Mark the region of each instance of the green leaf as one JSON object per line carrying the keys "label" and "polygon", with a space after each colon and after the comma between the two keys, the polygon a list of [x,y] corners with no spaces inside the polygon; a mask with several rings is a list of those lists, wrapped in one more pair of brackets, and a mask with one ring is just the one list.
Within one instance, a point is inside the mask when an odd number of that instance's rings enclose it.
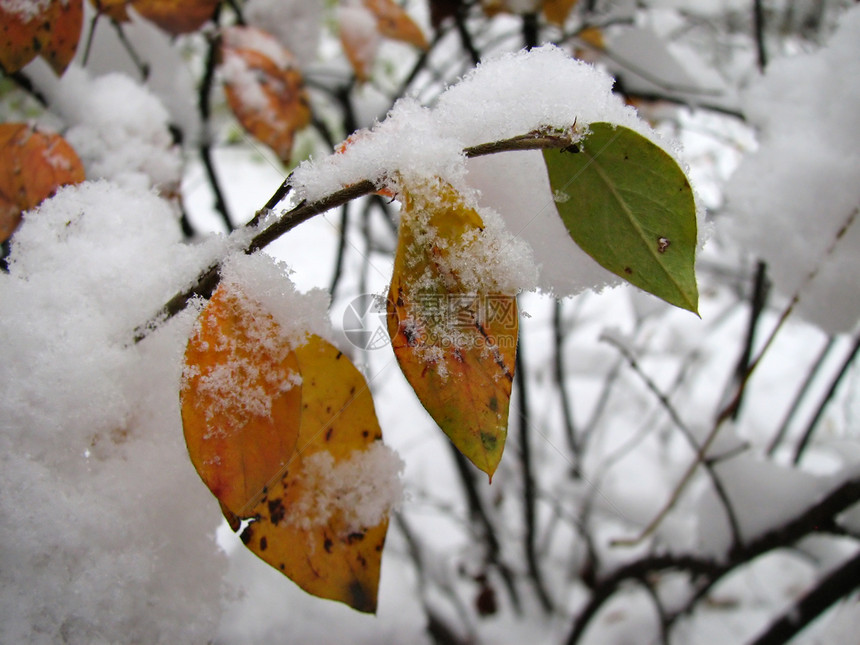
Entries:
{"label": "green leaf", "polygon": [[605,268],[638,287],[676,306],[698,313],[698,294],[694,268],[697,239],[696,211],[691,187],[683,171],[672,157],[658,146],[631,129],[606,123],[592,123],[588,134],[573,148],[543,151],[550,181],[559,214],[574,241]]}

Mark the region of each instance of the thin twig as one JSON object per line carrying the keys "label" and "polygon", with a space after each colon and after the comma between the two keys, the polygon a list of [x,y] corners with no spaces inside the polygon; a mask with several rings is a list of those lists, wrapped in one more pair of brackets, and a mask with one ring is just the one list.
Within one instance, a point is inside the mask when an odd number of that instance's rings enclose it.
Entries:
{"label": "thin twig", "polygon": [[208,179],[214,195],[215,207],[221,218],[228,232],[232,232],[235,228],[215,169],[211,153],[211,144],[208,133],[211,113],[210,97],[218,53],[220,46],[220,37],[216,36],[210,40],[205,69],[199,92],[198,106],[205,133],[201,140],[199,151]]}
{"label": "thin twig", "polygon": [[817,408],[815,413],[806,428],[795,450],[793,458],[793,464],[798,464],[811,438],[824,411],[827,407],[835,394],[843,378],[847,373],[849,368],[860,350],[860,333],[855,338],[853,345],[833,379],[825,395]]}
{"label": "thin twig", "polygon": [[800,389],[796,395],[779,428],[772,440],[767,449],[767,455],[772,456],[784,438],[791,424],[814,381],[835,344],[836,338],[831,335],[815,360]]}
{"label": "thin twig", "polygon": [[515,377],[517,384],[519,415],[518,421],[520,449],[519,453],[521,470],[523,481],[523,507],[525,526],[525,552],[528,572],[540,603],[545,612],[550,613],[554,607],[544,582],[538,562],[536,550],[537,536],[536,506],[537,500],[529,439],[530,435],[530,414],[527,381],[525,374],[523,355],[523,336],[520,332],[515,361]]}
{"label": "thin twig", "polygon": [[757,355],[750,363],[746,373],[738,386],[735,396],[718,414],[713,427],[698,452],[695,459],[687,469],[667,502],[660,511],[636,538],[614,540],[613,545],[635,546],[656,530],[668,513],[672,510],[700,464],[705,458],[707,453],[726,421],[732,418],[741,400],[745,387],[757,367],[772,345],[777,335],[796,307],[802,294],[816,278],[825,260],[831,256],[839,242],[853,223],[860,212],[860,207],[856,207],[851,212],[836,234],[817,265],[809,273],[781,314],[775,326]]}

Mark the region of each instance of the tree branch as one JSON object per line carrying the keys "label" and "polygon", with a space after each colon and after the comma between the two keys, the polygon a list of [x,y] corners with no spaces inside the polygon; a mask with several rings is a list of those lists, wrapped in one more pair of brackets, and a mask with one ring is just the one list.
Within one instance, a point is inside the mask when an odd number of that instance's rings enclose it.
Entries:
{"label": "tree branch", "polygon": [[[373,193],[378,188],[371,180],[362,180],[312,202],[303,201],[282,215],[271,224],[254,235],[243,250],[250,254],[266,246],[308,219],[344,204],[359,197]],[[184,309],[194,297],[209,298],[219,282],[219,263],[205,270],[193,285],[186,290],[173,296],[156,315],[134,330],[134,342],[139,342],[159,325]],[[551,133],[540,131],[514,137],[510,139],[483,144],[464,149],[463,154],[469,158],[510,151],[552,148],[564,148],[574,143],[573,132]],[[246,230],[260,225],[264,219],[263,215],[269,213],[289,192],[291,188],[289,176],[246,227]]]}
{"label": "tree branch", "polygon": [[611,573],[599,579],[588,602],[575,618],[570,634],[565,642],[569,645],[577,643],[590,622],[605,602],[611,598],[626,581],[641,580],[667,570],[685,571],[696,577],[705,577],[708,587],[736,568],[755,559],[764,553],[791,545],[810,534],[830,529],[837,516],[860,501],[860,476],[842,483],[814,504],[780,526],[774,527],[748,543],[734,548],[729,554],[725,563],[692,555],[650,555],[621,566]]}
{"label": "tree branch", "polygon": [[851,558],[826,576],[812,589],[787,610],[764,631],[749,644],[751,645],[777,645],[785,643],[796,635],[837,601],[845,597],[860,587],[860,551]]}

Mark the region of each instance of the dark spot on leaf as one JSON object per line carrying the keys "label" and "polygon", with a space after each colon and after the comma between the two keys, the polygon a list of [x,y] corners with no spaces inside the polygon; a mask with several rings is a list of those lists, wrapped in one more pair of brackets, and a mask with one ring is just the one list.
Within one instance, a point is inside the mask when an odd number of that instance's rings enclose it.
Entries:
{"label": "dark spot on leaf", "polygon": [[286,570],[285,569],[285,565],[284,563],[280,563],[279,565],[279,569],[282,571]]}
{"label": "dark spot on leaf", "polygon": [[657,248],[659,253],[664,254],[671,244],[670,240],[664,237],[659,237],[657,241]]}
{"label": "dark spot on leaf", "polygon": [[253,530],[251,525],[247,525],[242,531],[239,536],[243,544],[247,545],[251,539],[253,534]]}
{"label": "dark spot on leaf", "polygon": [[343,353],[339,351],[338,351],[336,356],[335,359],[338,360],[343,356]]}
{"label": "dark spot on leaf", "polygon": [[280,498],[268,501],[268,508],[271,522],[274,524],[279,524],[283,519],[285,515],[285,509],[282,501]]}
{"label": "dark spot on leaf", "polygon": [[381,432],[377,432],[374,437],[375,440],[381,440],[382,438]]}
{"label": "dark spot on leaf", "polygon": [[325,537],[323,547],[324,545],[324,548],[327,553],[331,553],[332,552],[333,542],[329,537]]}
{"label": "dark spot on leaf", "polygon": [[367,430],[362,430],[362,437],[364,438],[368,438],[369,434],[369,431]]}
{"label": "dark spot on leaf", "polygon": [[362,585],[359,581],[354,581],[349,584],[348,593],[350,600],[349,604],[358,611],[373,613],[376,608],[376,601]]}
{"label": "dark spot on leaf", "polygon": [[325,440],[328,441],[330,440],[333,432],[333,428],[331,427],[326,431],[325,436]]}
{"label": "dark spot on leaf", "polygon": [[365,536],[365,532],[351,532],[347,537],[347,542],[350,544],[363,540]]}
{"label": "dark spot on leaf", "polygon": [[267,548],[267,538],[264,536],[260,538],[260,543],[259,541],[260,549],[261,551],[265,551]]}
{"label": "dark spot on leaf", "polygon": [[354,395],[355,391],[355,386],[352,386],[350,389],[350,394],[351,396]]}
{"label": "dark spot on leaf", "polygon": [[489,404],[488,406],[491,411],[496,412],[498,411],[498,400],[496,396],[491,396],[489,400]]}
{"label": "dark spot on leaf", "polygon": [[480,436],[482,444],[487,451],[492,452],[495,450],[498,442],[498,438],[493,434],[486,432],[481,432]]}
{"label": "dark spot on leaf", "polygon": [[367,566],[367,562],[365,558],[359,553],[356,558],[357,561],[362,568],[366,568]]}

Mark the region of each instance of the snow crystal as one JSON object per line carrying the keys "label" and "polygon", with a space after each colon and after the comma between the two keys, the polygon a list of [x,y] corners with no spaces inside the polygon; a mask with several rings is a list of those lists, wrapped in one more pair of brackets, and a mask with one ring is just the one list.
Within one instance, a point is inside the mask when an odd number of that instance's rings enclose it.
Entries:
{"label": "snow crystal", "polygon": [[218,523],[217,503],[203,486],[188,459],[179,423],[178,390],[181,358],[193,319],[183,314],[137,345],[131,343],[133,330],[222,251],[223,242],[186,246],[170,205],[150,192],[119,187],[100,180],[64,188],[34,211],[28,212],[12,240],[9,274],[0,274],[0,337],[4,351],[0,369],[4,421],[0,429],[0,513],[14,521],[0,523],[0,604],[3,608],[0,635],[1,642],[156,642],[160,640],[209,641],[218,621],[225,559],[211,537]]}
{"label": "snow crystal", "polygon": [[[537,152],[518,152],[467,161],[463,151],[465,147],[514,137],[543,129],[584,131],[591,122],[608,122],[631,128],[656,143],[677,159],[679,152],[636,116],[635,111],[612,93],[612,77],[570,56],[555,46],[546,46],[503,56],[482,63],[442,95],[434,108],[424,108],[411,98],[400,99],[381,123],[352,137],[346,148],[324,159],[305,162],[294,171],[292,182],[298,196],[313,200],[367,178],[380,186],[399,175],[412,182],[432,175],[443,179],[464,195],[473,195],[479,187],[482,203],[497,209],[509,230],[525,239],[534,250],[535,260],[541,266],[540,287],[561,297],[589,288],[617,284],[620,280],[593,261],[571,239],[557,214],[542,158]],[[530,288],[527,275],[521,288]]]}
{"label": "snow crystal", "polygon": [[301,475],[304,492],[291,506],[285,521],[307,530],[315,526],[326,525],[334,513],[342,513],[347,534],[377,525],[400,503],[403,493],[400,475],[404,467],[403,461],[392,449],[379,442],[375,442],[365,450],[356,450],[345,460],[335,464],[334,457],[328,451],[320,451],[303,458]]}
{"label": "snow crystal", "polygon": [[[850,217],[860,205],[860,109],[860,83],[845,81],[860,76],[860,7],[855,7],[842,16],[839,28],[825,47],[814,53],[774,61],[745,95],[744,114],[761,129],[761,147],[741,163],[726,189],[734,219],[734,234],[748,249],[765,260],[776,289],[789,298],[800,289],[798,312],[830,333],[852,330],[860,316],[860,294],[856,277],[860,271],[860,225],[856,221],[841,238],[830,256],[827,252]],[[807,277],[817,270],[817,275],[810,284]]]}
{"label": "snow crystal", "polygon": [[249,0],[243,7],[243,14],[247,24],[267,31],[272,35],[295,56],[300,67],[304,67],[315,58],[319,45],[323,13],[323,3],[300,0]]}
{"label": "snow crystal", "polygon": [[52,105],[69,126],[65,136],[84,164],[89,179],[104,178],[128,187],[155,188],[166,197],[177,193],[181,176],[181,156],[179,148],[175,146],[169,128],[169,114],[156,96],[127,76],[115,73],[95,78],[79,67],[71,65],[59,82],[47,88]]}

